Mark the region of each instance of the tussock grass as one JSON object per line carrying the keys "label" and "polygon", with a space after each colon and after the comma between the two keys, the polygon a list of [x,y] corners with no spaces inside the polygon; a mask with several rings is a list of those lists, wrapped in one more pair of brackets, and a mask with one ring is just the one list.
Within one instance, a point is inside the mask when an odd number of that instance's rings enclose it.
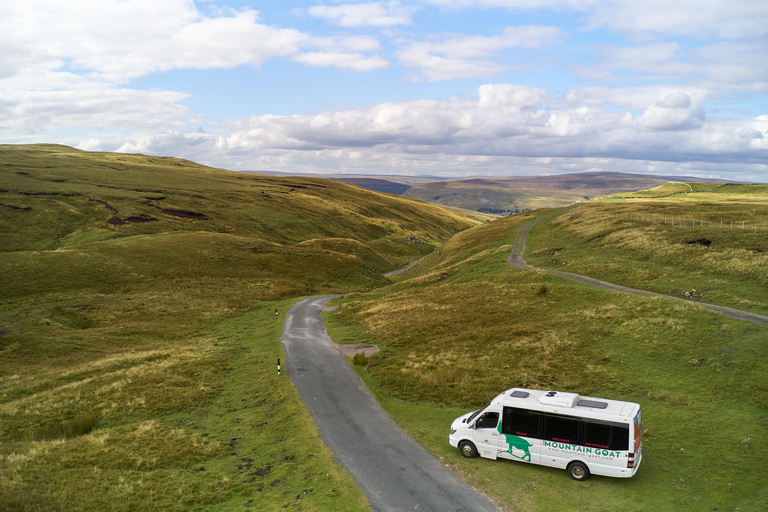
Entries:
{"label": "tussock grass", "polygon": [[[194,311],[175,310],[179,323],[194,333],[178,339],[170,316],[145,305],[141,329],[129,334],[115,325],[115,332],[98,322],[95,327],[69,335],[78,343],[57,355],[56,344],[40,342],[34,354],[3,363],[0,391],[0,501],[8,510],[136,510],[184,510],[193,507],[240,508],[247,505],[263,510],[282,510],[283,506],[301,503],[305,510],[366,510],[366,500],[347,473],[332,461],[287,377],[277,378],[274,363],[281,355],[280,340],[281,322],[273,313],[275,308],[285,311],[293,301],[253,305],[255,312],[234,316],[213,328],[210,319],[189,318],[201,314],[209,294],[198,304],[186,302]],[[106,311],[127,311],[125,303],[110,304],[88,312],[97,319]],[[141,300],[131,295],[123,300]]]}
{"label": "tussock grass", "polygon": [[97,421],[97,413],[86,413],[75,418],[55,425],[37,427],[32,434],[32,441],[59,439],[68,439],[86,434],[92,431]]}
{"label": "tussock grass", "polygon": [[[555,309],[579,299],[538,272],[520,273],[506,263],[509,246],[503,238],[502,248],[492,246],[496,236],[513,237],[516,226],[528,218],[523,216],[490,223],[457,235],[440,250],[440,257],[421,269],[422,275],[358,300],[351,294],[334,315],[342,322],[357,322],[366,328],[366,336],[382,342],[386,348],[382,356],[368,363],[368,370],[393,393],[406,398],[451,404],[480,405],[499,390],[499,381],[481,370],[479,365],[493,361],[497,368],[495,373],[512,386],[546,387],[561,382],[562,375],[568,374],[586,389],[593,389],[614,378],[610,370],[589,360],[570,318],[551,315],[547,323],[535,314],[543,308]],[[589,335],[599,335],[600,329],[588,325]],[[578,378],[574,377],[571,368],[579,368]],[[553,360],[555,354],[561,356],[560,361]],[[582,290],[588,297],[592,290]]]}
{"label": "tussock grass", "polygon": [[427,204],[319,179],[265,177],[218,170],[177,159],[81,152],[64,146],[0,146],[0,362],[0,508],[14,510],[184,510],[202,508],[275,510],[300,505],[303,510],[365,510],[366,499],[323,446],[287,377],[275,382],[275,359],[280,356],[280,320],[272,312],[276,306],[284,313],[293,298],[309,294],[371,289],[389,283],[380,273],[427,253],[457,231],[477,222]]}
{"label": "tussock grass", "polygon": [[[752,193],[751,198],[763,197],[761,202],[746,202],[727,199],[699,204],[683,201],[659,200],[584,206],[572,212],[546,220],[533,228],[529,234],[526,258],[534,265],[565,270],[632,287],[681,296],[687,291],[698,300],[761,313],[768,313],[768,229],[753,231],[720,227],[718,219],[744,219],[746,224],[761,225],[768,221],[768,195]],[[664,224],[663,219],[697,218],[697,227],[687,226]],[[716,189],[723,190],[732,186],[728,185]]]}

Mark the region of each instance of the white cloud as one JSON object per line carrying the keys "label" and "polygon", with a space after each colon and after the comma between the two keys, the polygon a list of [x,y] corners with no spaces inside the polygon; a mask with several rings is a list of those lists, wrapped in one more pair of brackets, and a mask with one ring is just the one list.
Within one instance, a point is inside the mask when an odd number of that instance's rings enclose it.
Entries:
{"label": "white cloud", "polygon": [[126,130],[145,129],[164,129],[184,126],[176,119],[190,116],[189,109],[178,103],[189,96],[183,93],[168,91],[146,91],[109,87],[102,84],[83,82],[77,87],[69,90],[7,91],[3,93],[5,108],[0,107],[0,137],[17,137],[25,134],[52,135],[58,130],[65,128],[84,127]]}
{"label": "white cloud", "polygon": [[[269,24],[253,9],[234,10],[194,0],[29,0],[5,3],[0,23],[0,137],[5,143],[46,139],[86,148],[174,155],[232,168],[267,166],[283,170],[367,171],[508,173],[511,165],[533,174],[547,170],[651,170],[704,172],[768,172],[768,120],[761,94],[768,92],[768,61],[765,57],[768,5],[765,1],[663,0],[493,0],[335,1],[299,11],[306,16],[324,19],[351,32],[315,34]],[[274,58],[357,73],[384,69],[397,61],[415,81],[428,82],[496,77],[507,71],[535,67],[545,58],[572,59],[556,70],[535,75],[539,83],[554,83],[550,90],[523,85],[491,84],[479,86],[474,96],[387,102],[392,84],[381,70],[381,88],[360,100],[375,106],[332,109],[305,102],[297,106],[325,110],[311,115],[262,115],[206,127],[207,133],[192,133],[202,120],[184,104],[199,105],[206,101],[170,90],[171,73],[157,90],[130,89],[129,80],[173,69],[217,70],[246,65],[258,67]],[[482,26],[486,34],[425,34],[420,26],[405,35],[399,28],[423,20],[413,14],[431,4],[447,9],[471,7],[503,8],[514,14],[533,9],[561,12],[562,26],[520,26],[495,29],[493,12],[488,12]],[[575,13],[582,28],[597,30],[594,35],[569,38],[582,46],[565,46],[556,58],[541,51],[564,42]],[[443,95],[450,84],[420,84],[392,92],[400,97]],[[574,70],[592,86],[575,88],[568,72]],[[269,75],[264,80],[283,80],[287,75]],[[208,73],[204,78],[213,82],[220,77]],[[355,101],[342,97],[330,101]]]}
{"label": "white cloud", "polygon": [[[480,87],[474,97],[390,102],[368,107],[290,116],[263,115],[218,124],[216,133],[187,133],[180,130],[135,136],[129,143],[100,140],[103,149],[173,155],[228,168],[284,170],[300,172],[337,172],[463,175],[500,175],[605,170],[729,177],[729,173],[743,173],[741,180],[768,172],[768,116],[746,119],[707,118],[703,114],[703,101],[695,90],[665,90],[653,85],[645,92],[642,87],[572,90],[560,98],[552,97],[543,89],[511,84],[487,84]],[[615,107],[605,108],[599,97],[624,98],[628,105],[645,105],[642,116]],[[86,137],[82,144],[94,148],[96,144]]]}
{"label": "white cloud", "polygon": [[312,66],[317,66],[334,67],[340,69],[346,69],[363,72],[386,68],[390,65],[387,61],[377,56],[369,56],[358,53],[320,52],[308,52],[298,54],[292,57],[293,60]]}
{"label": "white cloud", "polygon": [[502,64],[493,61],[456,58],[435,54],[432,43],[422,42],[414,42],[396,53],[400,64],[407,68],[412,68],[418,71],[413,75],[413,81],[418,81],[424,78],[431,82],[461,78],[490,78],[502,72],[504,68]]}
{"label": "white cloud", "polygon": [[257,23],[258,13],[248,10],[233,13],[228,16],[211,18],[203,15],[188,0],[136,0],[126,1],[104,0],[83,0],[77,3],[52,0],[27,0],[6,5],[0,22],[4,51],[29,56],[11,63],[13,68],[4,70],[6,76],[27,71],[29,62],[46,63],[48,68],[90,74],[91,78],[113,82],[119,82],[151,72],[173,69],[222,69],[244,64],[258,65],[271,58],[294,54],[310,37],[296,30],[275,28]]}
{"label": "white cloud", "polygon": [[378,39],[369,36],[353,35],[346,35],[342,36],[311,37],[307,45],[324,51],[347,52],[373,52],[381,50],[380,44]]}
{"label": "white cloud", "polygon": [[277,28],[260,23],[258,12],[246,9],[214,17],[203,15],[190,0],[83,0],[77,3],[54,0],[27,0],[10,4],[0,19],[0,47],[4,55],[0,70],[0,80],[21,76],[32,82],[43,73],[79,74],[101,82],[118,83],[150,73],[178,69],[227,69],[246,64],[258,66],[273,58],[288,57],[316,49],[346,53],[375,51],[380,47],[376,39],[364,36],[334,37],[314,37],[294,29]]}
{"label": "white cloud", "polygon": [[258,66],[270,59],[281,57],[316,66],[331,66],[346,70],[364,72],[387,67],[389,62],[371,53],[379,50],[379,40],[368,36],[345,36],[315,37],[293,29],[282,29],[260,23],[258,12],[251,10],[221,12],[215,16],[202,14],[190,0],[81,0],[77,2],[63,2],[56,0],[26,0],[4,4],[0,27],[0,135],[19,137],[29,134],[46,134],[51,137],[60,129],[76,126],[125,130],[180,128],[191,114],[181,102],[189,96],[181,92],[132,90],[121,86],[127,81],[150,73],[179,69],[212,70],[247,65]]}
{"label": "white cloud", "polygon": [[753,92],[768,92],[768,62],[765,58],[765,43],[755,41],[717,42],[688,48],[676,42],[667,42],[624,46],[602,45],[597,48],[602,60],[588,66],[583,64],[575,65],[574,70],[584,79],[592,81],[623,81],[640,79],[661,82],[676,82],[720,92],[744,91]]}
{"label": "white cloud", "polygon": [[663,98],[668,95],[680,92],[699,98],[701,103],[707,100],[708,93],[706,89],[696,87],[665,84],[649,84],[633,86],[595,86],[567,89],[562,99],[564,105],[575,108],[580,105],[591,106],[607,106],[629,111],[643,111]]}
{"label": "white cloud", "polygon": [[505,27],[500,35],[492,36],[452,35],[441,36],[441,40],[427,41],[411,41],[403,39],[399,41],[401,48],[397,53],[398,59],[403,66],[417,70],[418,76],[422,76],[431,82],[459,78],[489,78],[505,70],[505,65],[492,58],[505,50],[516,49],[541,49],[560,43],[565,35],[558,27],[542,26]]}
{"label": "white cloud", "polygon": [[[657,113],[640,116],[599,106],[596,90],[561,98],[550,97],[545,90],[513,84],[488,84],[479,88],[476,97],[390,102],[367,108],[332,111],[300,116],[263,115],[220,124],[216,134],[173,131],[162,134],[137,135],[128,143],[83,140],[89,148],[173,155],[231,169],[257,169],[299,172],[429,174],[449,176],[474,175],[525,175],[596,170],[731,178],[765,182],[768,175],[768,114],[751,119],[724,119],[700,117],[689,130],[673,129],[693,120],[700,101],[693,93],[674,91],[658,96],[658,88],[646,93],[637,88],[613,90],[614,97],[635,96],[634,104],[656,97],[647,111]],[[574,97],[585,99],[580,105]]]}
{"label": "white cloud", "polygon": [[594,26],[604,25],[615,31],[625,33],[635,33],[640,32],[695,39],[721,38],[726,39],[740,39],[758,37],[768,34],[768,6],[765,2],[750,0],[730,0],[726,2],[718,0],[677,0],[673,2],[666,0],[646,0],[642,2],[623,0],[610,0],[603,2],[596,2],[588,7],[589,25]]}
{"label": "white cloud", "polygon": [[584,26],[589,30],[604,26],[615,32],[643,37],[652,34],[697,39],[717,38],[734,40],[766,36],[768,32],[768,5],[765,1],[747,0],[730,0],[726,2],[718,0],[645,0],[641,2],[634,0],[420,0],[424,4],[439,6],[446,9],[483,8],[503,8],[513,11],[539,10],[568,11],[583,13]]}
{"label": "white cloud", "polygon": [[418,9],[413,6],[407,6],[398,1],[387,1],[385,2],[372,2],[345,4],[334,6],[322,5],[312,6],[306,9],[306,13],[310,16],[323,19],[335,24],[346,27],[359,27],[363,26],[390,27],[401,25],[408,25],[412,24],[411,15]]}
{"label": "white cloud", "polygon": [[683,92],[675,92],[667,95],[659,102],[645,110],[644,114],[640,117],[639,122],[642,127],[651,130],[672,130],[691,129],[700,127],[704,120],[704,114],[697,102],[694,102],[691,96]]}
{"label": "white cloud", "polygon": [[[477,97],[469,99],[451,98],[443,101],[429,100],[384,103],[371,108],[328,112],[304,116],[258,116],[221,125],[232,133],[220,140],[221,148],[247,150],[330,151],[363,151],[367,154],[401,154],[422,155],[433,154],[496,157],[519,157],[600,158],[667,161],[704,160],[747,163],[764,161],[768,150],[768,122],[759,120],[736,120],[706,119],[697,96],[683,92],[671,92],[658,99],[638,118],[629,113],[590,104],[594,90],[583,93],[584,104],[575,103],[572,96],[561,99],[549,97],[545,90],[512,84],[490,84],[479,87]],[[620,89],[615,91],[616,96],[623,95]]]}

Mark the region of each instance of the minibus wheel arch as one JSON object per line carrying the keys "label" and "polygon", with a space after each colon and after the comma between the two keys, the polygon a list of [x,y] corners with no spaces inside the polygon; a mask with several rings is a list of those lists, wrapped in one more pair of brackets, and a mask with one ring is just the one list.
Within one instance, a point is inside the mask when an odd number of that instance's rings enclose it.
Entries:
{"label": "minibus wheel arch", "polygon": [[573,480],[582,481],[586,480],[589,476],[590,472],[586,464],[580,461],[572,461],[566,468],[569,475]]}
{"label": "minibus wheel arch", "polygon": [[470,441],[465,440],[459,443],[459,449],[462,455],[467,458],[473,458],[477,456],[478,452],[476,446]]}

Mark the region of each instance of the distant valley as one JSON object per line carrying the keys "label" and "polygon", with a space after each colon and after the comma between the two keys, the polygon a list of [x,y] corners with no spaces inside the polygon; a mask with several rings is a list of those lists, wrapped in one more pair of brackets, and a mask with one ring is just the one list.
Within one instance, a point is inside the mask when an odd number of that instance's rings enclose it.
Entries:
{"label": "distant valley", "polygon": [[[720,180],[609,172],[588,172],[582,173],[540,176],[501,177],[443,178],[431,176],[408,177],[404,176],[323,175],[327,179],[345,182],[376,191],[412,197],[443,206],[499,215],[506,215],[539,208],[558,207],[611,194],[655,188],[669,182],[716,182]],[[266,173],[272,175],[290,175],[286,173]]]}

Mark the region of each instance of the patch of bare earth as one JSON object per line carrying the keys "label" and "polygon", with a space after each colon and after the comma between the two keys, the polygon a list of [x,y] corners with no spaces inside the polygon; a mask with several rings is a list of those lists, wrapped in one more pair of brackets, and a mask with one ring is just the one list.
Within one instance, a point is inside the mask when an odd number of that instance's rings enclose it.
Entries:
{"label": "patch of bare earth", "polygon": [[[373,354],[380,352],[380,350],[377,346],[369,344],[339,344],[329,340],[331,347],[343,356],[352,357],[361,352],[367,357],[369,357]],[[336,309],[336,307],[324,306],[320,309],[323,311],[331,311]]]}

